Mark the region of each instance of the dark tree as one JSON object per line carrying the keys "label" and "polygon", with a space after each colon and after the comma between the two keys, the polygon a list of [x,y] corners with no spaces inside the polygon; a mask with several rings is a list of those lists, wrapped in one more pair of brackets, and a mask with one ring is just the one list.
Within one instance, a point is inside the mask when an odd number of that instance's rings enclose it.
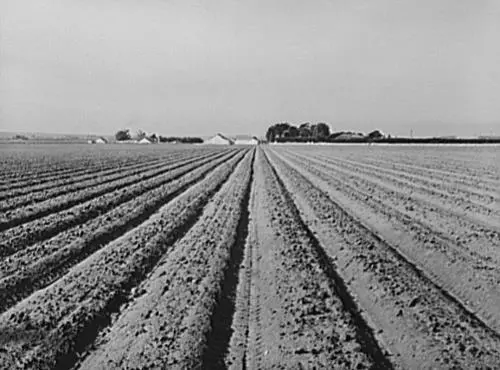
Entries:
{"label": "dark tree", "polygon": [[299,136],[302,137],[311,137],[312,135],[311,124],[308,122],[307,122],[300,125],[298,131],[299,129]]}
{"label": "dark tree", "polygon": [[129,140],[132,138],[128,129],[122,129],[124,130],[119,130],[115,135],[115,139],[118,141],[122,141]]}
{"label": "dark tree", "polygon": [[378,130],[376,130],[371,132],[367,135],[367,138],[370,140],[379,140],[384,138],[384,135]]}
{"label": "dark tree", "polygon": [[276,138],[275,126],[274,125],[270,127],[269,127],[266,133],[266,140],[269,142],[274,142]]}
{"label": "dark tree", "polygon": [[159,140],[156,134],[154,132],[153,134],[149,136],[149,140],[154,143],[157,143]]}
{"label": "dark tree", "polygon": [[297,127],[293,126],[291,126],[289,130],[290,137],[294,137],[295,138],[299,136],[299,129]]}
{"label": "dark tree", "polygon": [[330,128],[328,124],[321,122],[313,126],[313,136],[316,138],[322,139],[327,138],[330,136]]}

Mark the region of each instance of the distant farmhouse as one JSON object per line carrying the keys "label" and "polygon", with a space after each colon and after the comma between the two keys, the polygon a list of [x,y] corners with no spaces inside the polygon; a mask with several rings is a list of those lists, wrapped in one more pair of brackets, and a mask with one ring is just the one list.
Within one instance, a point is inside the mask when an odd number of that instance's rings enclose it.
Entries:
{"label": "distant farmhouse", "polygon": [[146,137],[145,137],[140,140],[136,142],[139,144],[152,144],[152,141]]}
{"label": "distant farmhouse", "polygon": [[234,142],[235,145],[257,145],[259,144],[259,140],[257,137],[249,135],[237,135],[231,138]]}
{"label": "distant farmhouse", "polygon": [[258,145],[260,141],[257,137],[250,135],[236,135],[229,137],[218,132],[217,134],[204,141],[204,144],[221,145]]}
{"label": "distant farmhouse", "polygon": [[91,144],[107,144],[108,142],[109,141],[105,138],[103,137],[99,137],[95,139],[92,139],[88,140],[88,143]]}
{"label": "distant farmhouse", "polygon": [[232,140],[220,133],[217,133],[216,135],[204,141],[204,144],[219,145],[233,145],[234,143],[234,141]]}

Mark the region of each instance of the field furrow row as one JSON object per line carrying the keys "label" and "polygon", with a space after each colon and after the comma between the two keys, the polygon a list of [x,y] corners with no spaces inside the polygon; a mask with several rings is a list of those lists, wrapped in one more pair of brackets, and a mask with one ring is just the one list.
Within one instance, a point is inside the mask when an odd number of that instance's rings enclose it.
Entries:
{"label": "field furrow row", "polygon": [[[46,164],[42,163],[36,163],[37,169],[33,171],[27,170],[12,164],[14,176],[6,176],[0,187],[0,191],[15,191],[24,187],[50,183],[54,181],[65,179],[70,179],[76,176],[82,176],[93,173],[123,167],[130,165],[138,165],[146,163],[152,160],[158,159],[157,157],[143,156],[133,156],[113,157],[107,158],[105,155],[104,158],[95,158],[91,157],[87,159],[80,157],[75,158],[75,160],[62,167],[52,168]],[[54,162],[58,163],[59,158]]]}
{"label": "field furrow row", "polygon": [[206,157],[210,157],[211,154],[204,156],[185,155],[171,158],[154,163],[150,165],[142,165],[137,168],[125,168],[122,170],[117,170],[118,174],[105,175],[103,174],[96,174],[93,179],[89,180],[73,179],[71,184],[66,184],[54,187],[47,190],[31,191],[27,190],[27,194],[14,197],[10,197],[2,202],[0,202],[0,212],[8,211],[16,208],[25,207],[36,207],[36,203],[49,199],[55,198],[64,195],[77,192],[83,190],[88,190],[92,188],[101,187],[118,180],[127,178],[136,175],[145,174],[153,170],[165,168],[165,166],[173,166],[175,169],[177,165],[189,163]]}
{"label": "field furrow row", "polygon": [[[127,176],[126,178],[113,181],[94,188],[85,189],[66,194],[43,201],[34,205],[6,212],[0,218],[0,231],[8,229],[48,215],[54,213],[62,211],[102,195],[131,186],[169,172],[178,168],[186,164],[181,161],[180,163],[168,164],[156,169],[133,175]],[[221,156],[226,152],[218,152],[214,155]],[[187,160],[187,163],[191,163],[196,160]]]}
{"label": "field furrow row", "polygon": [[445,367],[471,368],[479,364],[493,366],[500,362],[500,336],[497,331],[486,323],[445,289],[441,287],[408,257],[403,253],[404,247],[387,240],[383,235],[374,231],[353,214],[351,207],[339,204],[337,199],[328,195],[328,185],[318,180],[305,166],[292,165],[274,152],[269,154],[279,174],[301,210],[303,216],[320,240],[328,244],[327,253],[337,264],[344,279],[349,282],[349,287],[364,310],[364,314],[375,329],[380,329],[378,337],[391,349],[395,363],[403,368],[424,367],[436,368]]}
{"label": "field furrow row", "polygon": [[403,187],[407,187],[411,186],[413,190],[429,196],[439,202],[447,203],[452,205],[470,209],[487,214],[500,211],[494,209],[494,202],[499,199],[500,195],[493,192],[482,192],[477,190],[477,187],[463,187],[461,183],[449,181],[435,180],[428,176],[422,176],[398,170],[384,168],[378,164],[371,164],[360,161],[353,161],[348,159],[329,156],[329,155],[319,155],[307,156],[327,163],[337,165],[342,168],[358,172],[399,184]]}
{"label": "field furrow row", "polygon": [[415,145],[294,143],[247,146],[168,144],[152,145],[111,144],[103,145],[6,144],[2,146],[0,190],[0,369],[38,370],[59,369],[405,369],[500,369],[500,169],[497,145]]}
{"label": "field furrow row", "polygon": [[214,170],[223,161],[214,161],[190,172],[178,179],[151,191],[137,201],[127,204],[116,212],[114,221],[109,215],[100,218],[100,223],[92,222],[93,228],[83,229],[81,236],[71,241],[66,239],[64,244],[57,244],[45,243],[35,246],[24,253],[19,253],[9,257],[0,263],[2,274],[0,278],[0,313],[33,292],[50,284],[65,274],[67,270],[99,249],[145,221],[161,207]]}
{"label": "field furrow row", "polygon": [[364,163],[385,169],[391,169],[414,176],[419,176],[423,178],[429,178],[437,184],[441,184],[449,188],[453,189],[453,187],[459,188],[463,188],[467,191],[475,192],[480,195],[498,197],[497,189],[500,184],[500,182],[490,181],[479,175],[467,176],[462,173],[454,173],[426,168],[416,164],[415,162],[403,164],[396,160],[392,160],[388,158],[362,158],[356,161],[360,163]]}
{"label": "field furrow row", "polygon": [[[388,181],[382,181],[378,179],[373,179],[349,170],[345,170],[327,163],[305,159],[305,165],[310,165],[325,173],[334,172],[338,180],[347,186],[349,185],[355,189],[361,191],[365,194],[367,203],[372,198],[381,198],[387,206],[392,207],[408,219],[417,220],[457,243],[481,250],[488,254],[494,253],[495,247],[500,241],[500,217],[486,216],[472,213],[447,205],[436,203],[414,192],[410,189],[404,190]],[[296,160],[301,160],[295,156]]]}
{"label": "field furrow row", "polygon": [[214,171],[161,208],[142,224],[105,246],[71,269],[60,279],[46,288],[32,295],[7,311],[0,315],[0,330],[3,334],[3,346],[22,367],[42,369],[63,368],[71,368],[78,360],[81,353],[87,350],[102,329],[109,325],[112,315],[120,310],[121,305],[131,298],[130,293],[148,274],[165,253],[171,249],[173,243],[184,235],[198,219],[207,203],[217,193],[233,172],[245,153],[240,151],[240,154],[222,164]]}
{"label": "field furrow row", "polygon": [[52,213],[46,216],[2,232],[0,241],[1,245],[0,256],[5,257],[32,244],[52,237],[68,229],[104,214],[115,207],[160,186],[178,178],[203,165],[214,166],[218,163],[222,162],[235,155],[237,151],[216,153],[211,157],[195,161],[190,161],[186,164],[177,164],[168,170],[162,171],[164,173],[146,180],[134,182],[133,186],[123,186],[108,192],[100,191],[104,194],[79,203],[75,201],[76,205],[66,210]]}
{"label": "field furrow row", "polygon": [[[106,169],[97,169],[92,172],[88,172],[80,176],[75,174],[68,178],[55,178],[43,183],[30,186],[28,185],[23,185],[16,189],[9,189],[0,193],[0,206],[4,208],[17,198],[26,198],[33,202],[45,194],[48,199],[49,195],[53,197],[61,194],[57,194],[57,191],[71,191],[78,190],[78,187],[95,185],[101,182],[109,181],[127,176],[129,174],[138,173],[160,167],[163,165],[183,159],[187,159],[193,155],[182,153],[177,153],[161,159],[155,159],[144,162],[119,166],[116,164]],[[43,192],[43,194],[34,194]]]}
{"label": "field furrow row", "polygon": [[171,248],[171,252],[164,256],[150,276],[136,291],[136,299],[126,307],[104,336],[98,342],[97,349],[91,351],[79,368],[86,369],[114,369],[139,367],[160,368],[201,368],[204,350],[207,345],[207,335],[211,328],[211,318],[221,294],[225,272],[231,263],[233,249],[245,247],[237,243],[241,208],[244,204],[249,192],[253,154],[249,153],[236,169],[227,182],[211,200],[195,225],[179,240]]}
{"label": "field furrow row", "polygon": [[418,164],[419,167],[428,170],[434,171],[451,176],[467,177],[471,179],[478,178],[484,181],[490,181],[496,183],[500,182],[499,167],[493,149],[486,147],[438,147],[431,147],[428,151],[426,145],[421,147],[399,148],[389,149],[396,155],[388,157],[386,151],[376,151],[373,157],[387,159],[391,157],[399,164],[412,165]]}
{"label": "field furrow row", "polygon": [[385,189],[393,194],[398,194],[403,199],[407,199],[415,202],[419,204],[426,204],[428,208],[450,214],[460,218],[469,219],[471,223],[482,225],[495,229],[500,224],[500,210],[494,201],[491,206],[486,206],[473,203],[458,197],[454,197],[445,193],[439,194],[432,190],[424,187],[420,187],[412,182],[393,176],[388,176],[376,171],[365,171],[355,166],[346,166],[338,163],[338,161],[327,161],[297,154],[299,156],[352,179],[357,179],[379,188]]}
{"label": "field furrow row", "polygon": [[[324,247],[304,222],[275,168],[269,161],[264,151],[260,151],[255,183],[256,190],[254,207],[251,214],[250,240],[254,242],[253,253],[258,255],[256,264],[252,264],[253,272],[251,276],[250,303],[256,292],[259,305],[257,310],[250,310],[250,316],[246,349],[241,360],[249,368],[392,368],[391,364],[364,319],[331,261],[325,254]],[[234,352],[227,356],[228,367],[237,365]],[[236,330],[245,326],[234,326]],[[243,337],[236,332],[237,337]]]}

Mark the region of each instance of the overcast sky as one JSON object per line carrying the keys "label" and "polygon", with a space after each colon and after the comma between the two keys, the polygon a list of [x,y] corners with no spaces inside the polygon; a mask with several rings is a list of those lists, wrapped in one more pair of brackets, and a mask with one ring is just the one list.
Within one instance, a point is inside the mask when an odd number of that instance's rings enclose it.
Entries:
{"label": "overcast sky", "polygon": [[123,127],[170,135],[209,135],[215,132],[264,134],[270,124],[284,120],[298,125],[303,122],[327,122],[335,131],[349,129],[367,132],[376,128],[394,135],[408,135],[411,129],[418,136],[455,134],[465,136],[500,132],[500,0],[363,0],[267,1],[107,0],[0,0],[0,131],[38,131],[68,133],[112,133]]}

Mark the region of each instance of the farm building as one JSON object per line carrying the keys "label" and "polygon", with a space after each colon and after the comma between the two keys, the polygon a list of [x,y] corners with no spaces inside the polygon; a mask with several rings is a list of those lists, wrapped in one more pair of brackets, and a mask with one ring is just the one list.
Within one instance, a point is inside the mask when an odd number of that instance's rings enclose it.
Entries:
{"label": "farm building", "polygon": [[152,144],[152,141],[145,137],[143,138],[136,143],[140,144]]}
{"label": "farm building", "polygon": [[259,140],[257,137],[249,135],[237,135],[233,137],[232,138],[232,139],[236,145],[257,145],[259,144]]}
{"label": "farm building", "polygon": [[107,144],[108,142],[109,141],[105,138],[103,137],[99,137],[96,139],[92,139],[88,140],[88,144]]}
{"label": "farm building", "polygon": [[233,145],[234,143],[234,141],[219,133],[214,136],[204,141],[204,144],[225,145]]}

